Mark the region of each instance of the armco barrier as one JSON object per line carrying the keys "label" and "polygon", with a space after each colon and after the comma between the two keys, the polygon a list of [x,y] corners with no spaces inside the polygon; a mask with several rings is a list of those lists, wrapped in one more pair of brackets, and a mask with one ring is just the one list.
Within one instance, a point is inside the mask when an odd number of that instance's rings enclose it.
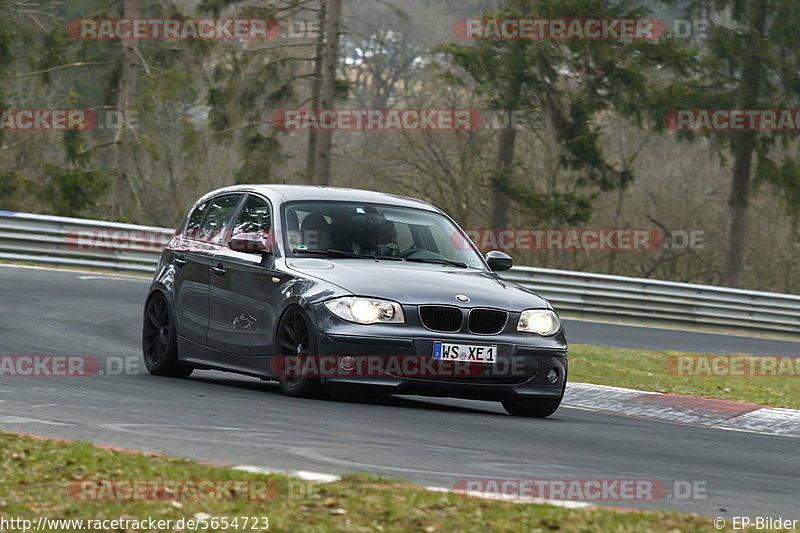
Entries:
{"label": "armco barrier", "polygon": [[129,250],[125,246],[100,250],[92,249],[82,249],[77,240],[81,232],[106,232],[110,240],[116,231],[125,238],[133,237],[134,241],[140,236],[145,240],[154,239],[168,239],[174,230],[161,228],[64,217],[0,211],[0,261],[26,262],[50,265],[109,270],[133,273],[152,274],[159,258],[159,250],[136,250],[135,241]]}
{"label": "armco barrier", "polygon": [[[557,310],[563,314],[626,321],[631,320],[664,324],[691,325],[752,333],[757,332],[800,335],[800,296],[580,272],[527,267],[516,267],[502,276],[506,279],[528,287],[550,300]],[[0,261],[24,262],[145,274],[152,274],[159,257],[158,250],[136,250],[136,242],[165,242],[174,231],[169,229],[72,218],[0,211]],[[68,236],[80,235],[80,231],[103,231],[116,242],[115,231],[133,241],[134,246],[119,246],[101,250],[87,249],[68,244]]]}
{"label": "armco barrier", "polygon": [[516,267],[502,277],[531,288],[549,300],[560,313],[624,321],[636,321],[666,324],[690,325],[713,329],[722,329],[744,333],[765,332],[800,335],[800,296],[703,285],[599,274],[526,267]]}

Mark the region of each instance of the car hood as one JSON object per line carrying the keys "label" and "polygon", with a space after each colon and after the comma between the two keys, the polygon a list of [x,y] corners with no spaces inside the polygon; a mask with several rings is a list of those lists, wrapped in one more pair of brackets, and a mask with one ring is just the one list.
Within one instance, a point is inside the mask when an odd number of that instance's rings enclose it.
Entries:
{"label": "car hood", "polygon": [[[492,273],[471,269],[466,269],[435,264],[361,260],[289,259],[286,264],[289,268],[300,273],[332,283],[356,295],[389,299],[404,304],[435,304],[458,305],[470,307],[490,307],[513,311],[529,308],[551,308],[546,300],[528,289],[501,279]],[[464,295],[470,297],[470,302],[462,303],[456,300],[456,295]]]}

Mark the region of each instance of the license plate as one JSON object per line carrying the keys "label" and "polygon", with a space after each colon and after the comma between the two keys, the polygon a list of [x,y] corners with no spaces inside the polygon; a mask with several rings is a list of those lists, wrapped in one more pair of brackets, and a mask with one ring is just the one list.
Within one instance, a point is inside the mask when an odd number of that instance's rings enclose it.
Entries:
{"label": "license plate", "polygon": [[433,359],[456,361],[477,362],[492,364],[496,364],[497,347],[493,345],[492,346],[480,345],[471,345],[447,343],[436,341],[433,345]]}

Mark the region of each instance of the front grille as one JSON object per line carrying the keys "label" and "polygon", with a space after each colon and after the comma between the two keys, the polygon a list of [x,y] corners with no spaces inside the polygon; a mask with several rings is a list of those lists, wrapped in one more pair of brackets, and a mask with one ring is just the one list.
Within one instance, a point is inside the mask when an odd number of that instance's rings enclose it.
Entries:
{"label": "front grille", "polygon": [[427,329],[444,332],[455,332],[460,330],[463,320],[463,314],[460,308],[448,306],[420,306],[419,311],[421,322]]}
{"label": "front grille", "polygon": [[476,334],[496,334],[503,330],[508,318],[508,313],[505,311],[490,309],[473,309],[469,315],[469,331]]}

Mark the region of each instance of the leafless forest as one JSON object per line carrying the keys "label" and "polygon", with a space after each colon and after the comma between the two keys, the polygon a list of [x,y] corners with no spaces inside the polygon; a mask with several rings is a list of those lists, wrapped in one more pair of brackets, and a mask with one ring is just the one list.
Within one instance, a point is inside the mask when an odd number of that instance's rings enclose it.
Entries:
{"label": "leafless forest", "polygon": [[[799,108],[800,20],[791,2],[646,2],[506,0],[176,0],[172,2],[68,0],[0,0],[0,109],[92,109],[101,117],[129,117],[125,127],[62,132],[0,131],[0,209],[170,226],[177,224],[190,204],[205,191],[235,183],[306,183],[370,189],[423,198],[448,212],[464,229],[654,229],[665,233],[702,232],[702,246],[644,251],[512,251],[516,264],[798,293],[800,258],[796,215],[800,197],[797,132],[676,132],[664,127],[663,116],[673,108]],[[666,36],[657,42],[473,41],[459,39],[452,30],[457,19],[483,16],[646,16],[663,18],[672,29],[674,19],[710,21],[709,35]],[[285,131],[270,122],[276,110],[303,109],[475,109],[493,117],[518,111],[517,127],[485,127],[472,131]],[[67,25],[80,18],[266,18],[278,21],[284,34],[271,40],[90,40],[71,37]]]}

